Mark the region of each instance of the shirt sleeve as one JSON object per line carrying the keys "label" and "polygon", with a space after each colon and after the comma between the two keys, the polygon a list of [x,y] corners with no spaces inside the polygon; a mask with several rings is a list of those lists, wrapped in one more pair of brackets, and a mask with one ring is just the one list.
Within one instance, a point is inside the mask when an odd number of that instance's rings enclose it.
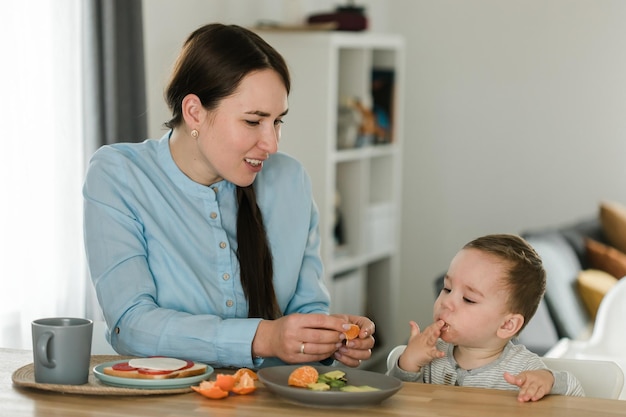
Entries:
{"label": "shirt sleeve", "polygon": [[569,372],[565,371],[558,371],[550,370],[554,377],[554,384],[550,393],[551,394],[573,396],[586,396],[582,387],[579,381],[574,375]]}

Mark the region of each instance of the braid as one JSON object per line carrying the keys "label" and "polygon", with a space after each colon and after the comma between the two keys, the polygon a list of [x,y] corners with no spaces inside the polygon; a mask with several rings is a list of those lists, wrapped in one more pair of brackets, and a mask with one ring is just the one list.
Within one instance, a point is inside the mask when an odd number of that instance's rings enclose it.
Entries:
{"label": "braid", "polygon": [[276,319],[282,315],[276,297],[273,284],[273,269],[272,256],[263,222],[262,215],[256,202],[256,195],[253,185],[245,187],[237,187],[238,214],[237,219],[237,235],[238,245],[237,254],[240,265],[240,273],[243,290],[249,305],[248,317],[253,318]]}

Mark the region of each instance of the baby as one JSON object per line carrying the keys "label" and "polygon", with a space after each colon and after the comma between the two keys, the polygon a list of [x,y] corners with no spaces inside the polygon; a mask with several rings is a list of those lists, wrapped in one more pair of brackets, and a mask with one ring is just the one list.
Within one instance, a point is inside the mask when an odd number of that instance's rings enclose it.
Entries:
{"label": "baby", "polygon": [[465,245],[452,260],[444,280],[444,286],[434,304],[434,323],[421,331],[416,322],[410,321],[411,331],[407,347],[387,373],[406,381],[513,390],[519,389],[518,401],[536,401],[548,394],[584,396],[580,382],[568,372],[549,371],[538,355],[511,341],[518,335],[535,313],[545,289],[546,277],[540,257],[526,241],[515,235],[496,234],[480,237]]}

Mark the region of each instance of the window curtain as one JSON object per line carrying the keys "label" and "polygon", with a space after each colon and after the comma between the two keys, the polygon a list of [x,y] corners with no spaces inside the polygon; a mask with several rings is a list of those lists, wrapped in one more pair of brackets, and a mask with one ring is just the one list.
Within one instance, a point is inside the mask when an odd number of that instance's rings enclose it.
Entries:
{"label": "window curtain", "polygon": [[85,266],[82,236],[81,191],[84,167],[84,150],[82,136],[80,18],[81,0],[20,0],[4,6],[0,37],[0,46],[3,57],[0,72],[0,113],[3,117],[2,146],[0,153],[0,179],[2,186],[3,201],[0,206],[0,264],[2,268],[0,282],[0,347],[31,348],[30,321],[47,316],[82,316],[85,312]]}
{"label": "window curtain", "polygon": [[[83,21],[85,38],[84,49],[84,117],[86,152],[86,161],[99,146],[118,142],[142,142],[147,136],[147,125],[143,35],[142,0],[85,0]],[[101,320],[102,316],[91,281],[86,289],[86,316],[92,318]]]}
{"label": "window curtain", "polygon": [[0,347],[31,348],[30,321],[41,317],[56,316],[101,317],[86,267],[82,230],[82,186],[86,161],[99,146],[118,141],[142,141],[146,136],[146,121],[141,0],[19,0],[4,9],[3,23],[0,27],[0,45],[4,56],[0,74],[0,114],[4,115],[3,146],[0,155],[0,175],[4,200],[0,205],[0,266]]}

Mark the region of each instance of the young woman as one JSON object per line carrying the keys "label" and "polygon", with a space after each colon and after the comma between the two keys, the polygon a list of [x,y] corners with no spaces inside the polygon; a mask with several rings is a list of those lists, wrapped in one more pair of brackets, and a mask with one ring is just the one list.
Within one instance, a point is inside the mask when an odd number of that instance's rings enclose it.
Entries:
{"label": "young woman", "polygon": [[[290,76],[282,56],[252,31],[233,25],[209,24],[194,31],[185,42],[165,93],[173,117],[165,124],[170,130],[159,140],[147,140],[139,144],[121,143],[100,148],[91,159],[84,186],[85,242],[91,277],[110,331],[109,340],[118,353],[141,356],[164,355],[204,362],[217,367],[260,367],[278,363],[301,363],[336,359],[351,367],[370,357],[375,326],[368,318],[345,315],[329,315],[329,296],[323,282],[317,212],[308,175],[298,161],[278,151],[281,125],[288,111]],[[351,322],[361,327],[360,337],[346,344],[344,333]]]}

